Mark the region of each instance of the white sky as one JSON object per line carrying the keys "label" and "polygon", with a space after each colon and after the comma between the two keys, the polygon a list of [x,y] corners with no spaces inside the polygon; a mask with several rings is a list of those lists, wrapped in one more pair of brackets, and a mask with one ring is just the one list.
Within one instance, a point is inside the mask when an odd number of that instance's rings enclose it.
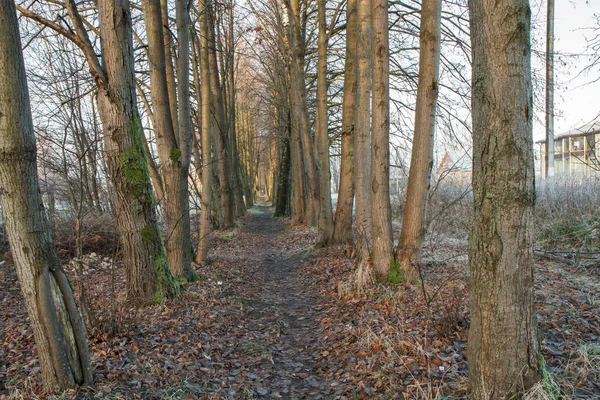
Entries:
{"label": "white sky", "polygon": [[[589,62],[589,56],[573,57],[565,57],[561,55],[580,54],[586,53],[586,37],[591,38],[595,33],[587,29],[596,25],[595,14],[600,16],[600,0],[555,0],[555,52],[559,54],[562,60],[567,62],[568,66],[559,66],[560,62],[558,58],[555,58],[555,81],[558,86],[555,92],[555,111],[560,114],[555,117],[555,135],[590,122],[600,114],[600,82],[591,82],[600,77],[600,65],[589,75],[578,75]],[[536,140],[544,137],[544,126],[537,124],[534,128],[534,135]],[[544,1],[541,11],[545,14],[546,6]],[[542,26],[545,30],[545,21]]]}

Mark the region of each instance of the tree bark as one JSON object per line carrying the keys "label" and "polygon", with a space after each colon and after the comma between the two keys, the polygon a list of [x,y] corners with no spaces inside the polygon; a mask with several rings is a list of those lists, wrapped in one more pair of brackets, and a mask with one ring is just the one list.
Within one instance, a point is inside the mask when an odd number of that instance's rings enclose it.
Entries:
{"label": "tree bark", "polygon": [[183,255],[182,264],[184,268],[180,271],[174,271],[175,275],[185,276],[188,281],[197,279],[191,267],[192,248],[190,222],[189,193],[188,178],[192,153],[192,127],[190,97],[190,40],[189,1],[176,1],[176,14],[178,43],[178,55],[176,68],[177,72],[178,120],[178,142],[181,155],[179,172],[180,176],[180,193],[183,217],[181,219],[183,235],[181,244]]}
{"label": "tree bark", "polygon": [[310,134],[309,118],[306,97],[306,88],[304,68],[304,44],[302,39],[300,21],[300,0],[286,0],[290,24],[290,35],[289,44],[291,55],[292,83],[293,87],[292,92],[294,97],[295,109],[297,115],[299,138],[300,136],[301,151],[306,177],[306,187],[307,191],[306,202],[305,223],[310,226],[314,226],[317,222],[320,205],[320,199],[319,172],[317,168],[313,141]]}
{"label": "tree bark", "polygon": [[371,187],[370,182],[371,172],[370,135],[371,131],[370,120],[371,74],[371,48],[372,44],[371,33],[372,18],[371,13],[371,0],[360,0],[357,7],[357,28],[358,32],[357,43],[357,88],[355,102],[355,112],[354,169],[356,209],[355,214],[355,237],[357,249],[357,255],[361,261],[370,256],[371,230]]}
{"label": "tree bark", "polygon": [[391,213],[389,186],[389,132],[390,128],[389,115],[389,44],[388,21],[388,0],[372,0],[373,35],[373,55],[372,84],[373,94],[371,158],[372,162],[371,181],[372,200],[371,204],[372,222],[372,254],[374,277],[378,282],[386,282],[393,255]]}
{"label": "tree bark", "polygon": [[344,72],[344,90],[343,95],[342,118],[341,158],[340,173],[340,180],[335,215],[335,221],[333,237],[333,243],[340,244],[353,245],[352,228],[352,213],[354,201],[354,155],[355,125],[354,112],[357,83],[356,78],[357,24],[357,0],[348,0],[346,7],[346,52]]}
{"label": "tree bark", "polygon": [[212,103],[214,129],[213,132],[216,171],[221,211],[221,217],[219,221],[221,229],[228,229],[232,227],[234,223],[234,200],[231,186],[231,175],[230,156],[227,145],[228,129],[225,114],[222,86],[219,77],[219,71],[217,60],[215,25],[215,18],[213,6],[207,2],[209,44],[208,51],[210,74],[210,83]]}
{"label": "tree bark", "polygon": [[545,115],[546,125],[546,161],[545,178],[554,177],[554,15],[555,13],[554,0],[547,0],[547,27],[546,31],[547,35],[546,40],[546,111]]}
{"label": "tree bark", "polygon": [[533,224],[533,209],[535,201],[532,132],[533,107],[532,102],[530,30],[530,10],[528,0],[471,0],[469,4],[473,59],[472,79],[474,220],[470,236],[469,251],[469,297],[471,321],[468,342],[468,356],[471,396],[475,399],[512,399],[520,396],[540,379],[540,358],[534,301]]}
{"label": "tree bark", "polygon": [[77,384],[93,384],[93,379],[90,358],[82,322],[70,285],[62,269],[54,247],[49,221],[44,211],[37,174],[36,147],[29,98],[15,6],[12,1],[2,1],[0,5],[0,202],[3,212],[5,227],[33,331],[42,374],[44,389],[50,393],[70,388]]}
{"label": "tree bark", "polygon": [[142,4],[148,44],[148,58],[150,70],[151,92],[152,105],[154,110],[154,118],[158,153],[165,194],[163,205],[168,225],[167,236],[165,240],[168,264],[174,276],[191,277],[190,254],[191,246],[185,247],[189,233],[184,230],[189,227],[189,208],[185,206],[187,199],[183,199],[183,193],[187,194],[187,174],[182,175],[183,153],[179,146],[174,126],[174,121],[169,93],[169,85],[167,77],[163,24],[160,0],[144,0]]}
{"label": "tree bark", "polygon": [[208,51],[208,17],[207,0],[199,0],[200,18],[199,17],[200,29],[200,62],[201,84],[201,113],[202,117],[201,126],[202,158],[202,189],[200,225],[198,248],[196,258],[196,263],[203,264],[206,258],[210,230],[211,200],[212,195],[211,191],[212,181],[211,140],[211,100],[210,73]]}
{"label": "tree bark", "polygon": [[418,83],[414,133],[406,199],[406,203],[402,226],[401,236],[396,250],[395,259],[402,269],[405,277],[410,282],[416,281],[419,277],[418,264],[421,259],[421,252],[425,234],[425,224],[433,161],[433,153],[435,130],[436,107],[438,95],[441,36],[441,0],[423,0],[421,15],[420,40],[419,74]]}
{"label": "tree bark", "polygon": [[317,147],[317,160],[319,183],[319,208],[317,238],[316,243],[320,246],[327,246],[331,241],[333,234],[333,220],[331,198],[331,178],[329,156],[328,118],[327,105],[327,59],[328,35],[326,21],[326,0],[318,0],[318,54],[317,77],[317,101],[315,127],[316,125],[315,139]]}
{"label": "tree bark", "polygon": [[132,302],[138,304],[150,301],[159,301],[165,296],[171,296],[177,293],[179,289],[169,270],[154,206],[154,199],[142,142],[142,127],[137,107],[134,79],[133,48],[129,4],[128,0],[110,1],[104,0],[99,2],[100,31],[102,36],[102,52],[106,81],[98,90],[98,104],[104,132],[106,159],[110,177],[113,184],[115,217],[122,249],[127,281],[127,297]]}

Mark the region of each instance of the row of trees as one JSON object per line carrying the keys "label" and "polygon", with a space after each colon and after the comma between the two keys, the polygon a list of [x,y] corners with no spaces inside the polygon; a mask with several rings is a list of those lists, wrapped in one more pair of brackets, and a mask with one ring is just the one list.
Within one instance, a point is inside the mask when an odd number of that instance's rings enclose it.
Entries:
{"label": "row of trees", "polygon": [[[387,0],[306,1],[296,0],[253,0],[241,5],[200,0],[197,5],[176,0],[174,16],[166,0],[141,0],[141,5],[124,0],[68,1],[26,3],[16,7],[25,20],[26,48],[33,45],[60,50],[49,70],[33,75],[38,89],[48,80],[65,98],[58,102],[64,141],[56,140],[55,121],[43,129],[41,137],[61,148],[77,161],[78,190],[68,189],[72,202],[96,211],[109,210],[114,214],[126,273],[128,299],[137,305],[179,294],[177,279],[193,280],[190,205],[190,186],[201,201],[196,263],[205,260],[211,224],[227,230],[253,201],[257,190],[264,189],[274,200],[276,215],[291,215],[292,221],[317,227],[317,245],[343,244],[354,252],[361,267],[372,268],[376,281],[386,282],[391,268],[411,283],[417,280],[431,177],[436,116],[447,113],[454,122],[465,123],[448,98],[437,99],[444,83],[461,99],[464,88],[440,81],[440,68],[453,64],[453,80],[468,80],[449,55],[442,54],[442,36],[455,43],[454,50],[472,57],[473,175],[475,217],[469,243],[471,320],[469,357],[473,398],[508,398],[533,385],[541,377],[533,301],[532,216],[533,203],[532,106],[529,5],[528,0],[470,1],[470,30],[466,27],[465,4],[451,4],[444,14],[441,0],[390,6]],[[70,287],[56,255],[37,182],[35,137],[13,0],[2,0],[0,42],[0,192],[8,233],[35,334],[46,388],[50,391],[93,381],[85,336]],[[394,254],[390,204],[390,106],[403,107],[402,89],[416,92],[413,144],[402,233]],[[401,39],[418,40],[419,62],[411,74],[390,50],[390,25]],[[334,214],[331,199],[331,147],[340,138],[339,194]],[[236,30],[238,12],[254,17],[256,25]],[[71,172],[64,152],[61,170],[68,186]],[[165,237],[159,225],[160,211],[166,223]],[[470,32],[471,46],[460,34]],[[400,89],[390,96],[390,85]],[[60,36],[41,34],[49,30]]]}

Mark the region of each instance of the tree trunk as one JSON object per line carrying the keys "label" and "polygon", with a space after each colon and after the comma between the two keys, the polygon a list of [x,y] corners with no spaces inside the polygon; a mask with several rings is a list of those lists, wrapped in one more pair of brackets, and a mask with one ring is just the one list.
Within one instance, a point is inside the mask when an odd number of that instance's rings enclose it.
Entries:
{"label": "tree trunk", "polygon": [[530,9],[528,0],[471,0],[469,4],[471,19],[471,31],[473,58],[472,82],[474,219],[469,244],[469,295],[471,322],[468,341],[468,356],[471,396],[475,399],[510,399],[518,397],[540,379],[540,357],[534,304],[533,247],[533,209],[535,201],[532,132],[532,97],[530,49]]}
{"label": "tree trunk", "polygon": [[[291,214],[292,224],[301,224],[305,223],[307,206],[306,208],[305,183],[304,165],[302,155],[302,148],[299,129],[299,124],[297,116],[296,100],[294,95],[291,95],[290,104],[291,105],[288,119],[290,139],[290,149],[291,171],[290,175],[291,187]],[[295,92],[295,87],[291,86],[291,92]]]}
{"label": "tree trunk", "polygon": [[191,274],[190,258],[188,254],[191,246],[185,249],[186,237],[189,233],[184,230],[189,227],[189,216],[186,212],[185,202],[182,197],[183,185],[187,185],[187,175],[181,176],[183,151],[178,146],[169,96],[165,51],[160,0],[144,0],[142,4],[148,44],[148,54],[150,70],[151,92],[158,152],[165,193],[163,204],[168,226],[167,235],[165,241],[168,265],[174,275],[186,277]]}
{"label": "tree trunk", "polygon": [[314,144],[310,134],[308,110],[306,99],[306,88],[304,68],[304,44],[302,39],[300,23],[300,4],[299,0],[286,0],[290,22],[290,36],[289,45],[291,54],[292,84],[293,85],[292,92],[294,97],[295,109],[297,116],[299,134],[301,146],[301,152],[306,175],[306,187],[307,191],[305,219],[305,223],[310,226],[314,226],[317,222],[320,204],[320,197],[319,174],[316,163],[314,148]]}
{"label": "tree trunk", "polygon": [[200,62],[201,84],[201,114],[202,118],[201,125],[202,159],[202,189],[200,225],[198,248],[196,258],[196,263],[203,264],[205,260],[208,246],[208,242],[210,230],[211,200],[212,195],[211,191],[212,179],[211,142],[211,117],[210,113],[211,109],[211,101],[210,74],[208,55],[208,19],[207,0],[199,0],[200,16],[199,20],[200,26]]}
{"label": "tree trunk", "polygon": [[341,158],[340,175],[340,181],[335,216],[335,221],[333,237],[333,243],[340,244],[352,244],[352,212],[354,201],[354,153],[355,127],[354,112],[357,83],[356,79],[357,23],[357,0],[348,0],[346,15],[346,51],[344,75],[344,90],[343,95],[342,118]]}
{"label": "tree trunk", "polygon": [[192,246],[190,224],[189,193],[188,178],[192,152],[192,128],[190,98],[190,38],[189,1],[176,1],[176,12],[178,44],[177,73],[178,119],[178,141],[181,154],[179,173],[180,173],[180,193],[183,216],[181,220],[183,234],[181,243],[183,255],[182,263],[183,267],[182,271],[174,271],[174,274],[184,276],[189,281],[197,279],[191,267]]}
{"label": "tree trunk", "polygon": [[389,115],[389,44],[388,21],[388,0],[372,0],[373,36],[373,54],[372,85],[373,89],[372,132],[372,138],[371,157],[372,161],[371,182],[372,200],[371,204],[372,222],[372,256],[375,280],[386,283],[393,254],[390,196],[389,191],[389,132],[390,128]]}
{"label": "tree trunk", "polygon": [[315,139],[317,147],[317,162],[319,173],[319,206],[317,240],[316,241],[318,246],[327,246],[331,241],[333,233],[333,220],[331,200],[331,178],[329,156],[328,118],[327,107],[327,58],[328,36],[326,21],[326,0],[318,0],[318,54],[317,77],[317,101],[315,127],[316,125]]}
{"label": "tree trunk", "polygon": [[370,129],[371,66],[372,45],[371,34],[371,0],[360,0],[357,7],[357,28],[358,32],[357,43],[357,88],[355,102],[354,160],[355,196],[356,201],[355,236],[357,248],[357,254],[360,260],[365,259],[370,255],[371,227],[371,186],[369,181],[371,176]]}
{"label": "tree trunk", "polygon": [[219,220],[221,229],[228,229],[232,227],[234,223],[234,202],[231,187],[231,174],[230,157],[227,144],[228,129],[225,114],[223,95],[221,83],[219,77],[219,71],[217,61],[214,8],[208,3],[209,29],[208,33],[209,47],[209,53],[210,83],[212,103],[211,103],[214,115],[213,121],[215,129],[213,131],[216,172],[218,180],[219,196],[222,216]]}
{"label": "tree trunk", "polygon": [[44,389],[49,393],[68,389],[77,384],[93,384],[93,379],[90,358],[81,318],[69,283],[54,249],[50,225],[44,211],[37,174],[36,147],[15,5],[12,1],[5,1],[0,4],[0,202],[3,212],[4,222],[21,287],[33,331],[42,374]]}
{"label": "tree trunk", "polygon": [[423,0],[421,15],[419,71],[414,135],[413,139],[411,160],[406,199],[406,203],[401,234],[395,256],[396,262],[400,265],[407,280],[412,283],[419,278],[418,264],[421,258],[422,245],[425,234],[425,223],[433,160],[433,155],[436,107],[438,95],[441,33],[441,0]]}
{"label": "tree trunk", "polygon": [[106,83],[100,86],[97,93],[99,111],[104,131],[106,160],[114,194],[114,209],[126,273],[127,298],[132,302],[138,304],[150,301],[160,301],[163,297],[176,294],[179,289],[169,270],[154,206],[154,199],[142,143],[142,127],[137,108],[134,80],[133,48],[129,4],[128,0],[112,1],[99,1],[100,30],[102,37],[102,53],[106,76]]}
{"label": "tree trunk", "polygon": [[282,217],[288,215],[288,208],[289,200],[288,196],[290,183],[290,141],[288,128],[289,126],[288,116],[285,110],[278,106],[276,115],[278,120],[277,125],[279,139],[278,143],[281,155],[277,172],[277,178],[274,217]]}
{"label": "tree trunk", "polygon": [[546,112],[545,116],[546,120],[546,161],[545,178],[554,177],[554,13],[555,9],[554,4],[554,0],[547,0],[547,12],[546,65]]}

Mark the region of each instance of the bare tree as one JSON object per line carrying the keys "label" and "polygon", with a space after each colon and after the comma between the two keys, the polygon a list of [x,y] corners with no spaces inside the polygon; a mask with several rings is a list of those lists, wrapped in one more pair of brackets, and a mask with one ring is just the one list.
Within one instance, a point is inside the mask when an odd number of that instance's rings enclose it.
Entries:
{"label": "bare tree", "polygon": [[419,69],[414,136],[412,146],[412,153],[401,236],[396,250],[395,259],[402,269],[406,278],[410,281],[416,280],[419,276],[416,264],[420,262],[422,244],[424,240],[426,215],[433,162],[433,154],[435,131],[436,109],[439,87],[439,78],[441,35],[441,0],[423,0],[421,12],[420,43]]}
{"label": "bare tree", "polygon": [[535,201],[532,132],[533,107],[532,102],[530,26],[530,9],[528,0],[473,0],[469,2],[473,56],[472,87],[473,135],[473,169],[474,219],[469,242],[469,295],[471,322],[468,341],[468,356],[471,396],[475,399],[507,399],[517,397],[540,379],[539,345],[534,301],[533,210]]}
{"label": "bare tree", "polygon": [[37,175],[36,145],[15,6],[12,1],[2,1],[0,5],[0,199],[7,233],[26,305],[33,330],[42,373],[44,388],[48,393],[70,388],[77,384],[93,384],[93,379],[90,358],[82,322],[71,287],[55,251],[49,222],[44,211]]}
{"label": "bare tree", "polygon": [[372,49],[372,88],[373,92],[372,105],[372,132],[371,155],[372,166],[370,183],[372,200],[371,204],[372,224],[372,253],[374,276],[377,281],[383,282],[387,281],[390,265],[393,258],[392,232],[389,187],[389,127],[389,43],[388,20],[388,0],[371,0],[373,24],[372,38],[373,42]]}

